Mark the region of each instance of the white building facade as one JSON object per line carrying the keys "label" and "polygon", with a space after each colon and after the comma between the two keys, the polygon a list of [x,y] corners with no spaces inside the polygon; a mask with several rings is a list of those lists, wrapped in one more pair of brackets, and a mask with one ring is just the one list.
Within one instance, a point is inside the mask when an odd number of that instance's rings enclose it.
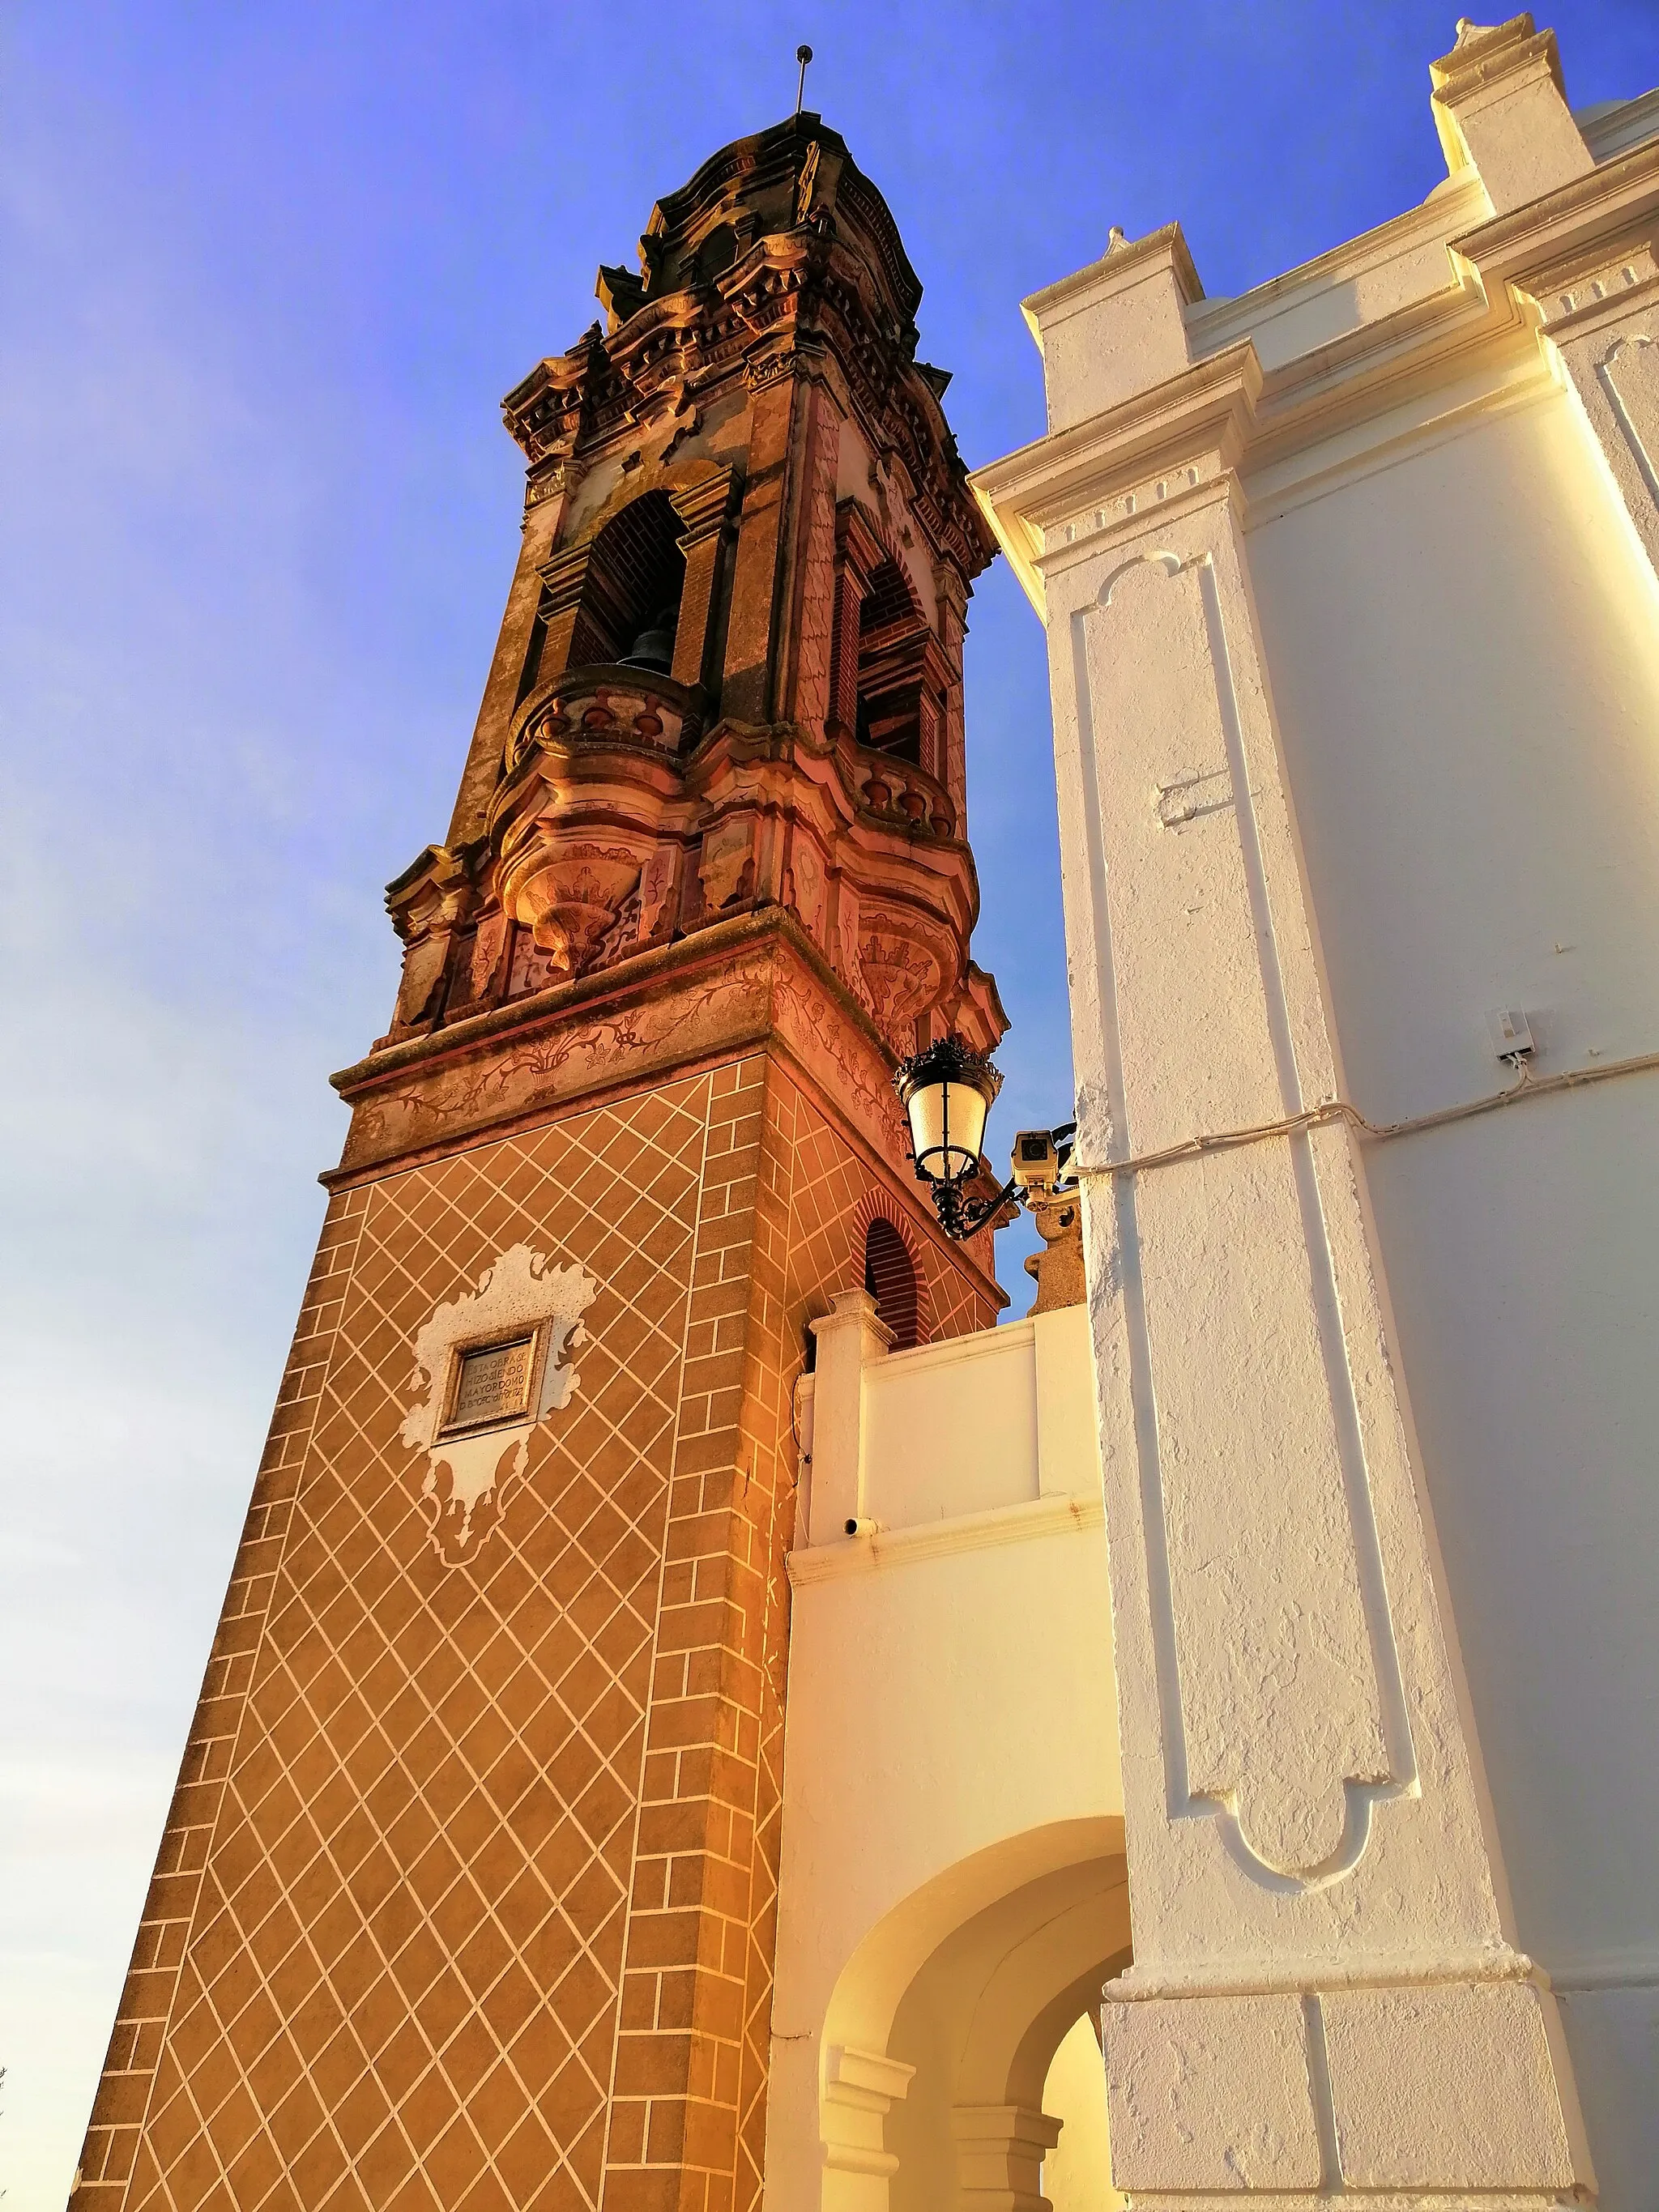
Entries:
{"label": "white building facade", "polygon": [[1553,36],[1525,17],[1459,34],[1431,75],[1449,175],[1422,206],[1237,300],[1206,301],[1177,227],[1128,242],[1026,303],[1048,383],[1049,433],[976,483],[1048,634],[1110,1594],[1100,1667],[1115,1672],[1133,1960],[1108,1985],[1104,2037],[1114,2181],[1137,2198],[1195,2208],[1362,2191],[1387,2205],[1601,2203],[1646,2212],[1659,2166],[1659,94],[1574,118]]}

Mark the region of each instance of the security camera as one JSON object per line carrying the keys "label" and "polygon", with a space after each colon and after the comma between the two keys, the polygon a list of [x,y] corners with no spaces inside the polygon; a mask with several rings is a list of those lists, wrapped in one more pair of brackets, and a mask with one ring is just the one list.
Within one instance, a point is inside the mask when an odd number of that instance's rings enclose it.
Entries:
{"label": "security camera", "polygon": [[1024,1189],[1051,1190],[1061,1174],[1061,1164],[1054,1133],[1039,1129],[1019,1132],[1016,1138],[1012,1158],[1012,1176],[1015,1184]]}

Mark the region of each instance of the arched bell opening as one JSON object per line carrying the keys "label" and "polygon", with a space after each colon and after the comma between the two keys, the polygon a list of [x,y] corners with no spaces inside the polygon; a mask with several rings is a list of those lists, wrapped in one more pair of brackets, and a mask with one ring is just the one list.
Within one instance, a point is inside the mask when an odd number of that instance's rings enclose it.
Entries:
{"label": "arched bell opening", "polygon": [[701,465],[689,478],[639,491],[593,530],[556,550],[537,570],[541,584],[538,611],[518,689],[517,705],[569,676],[604,679],[602,672],[620,667],[636,672],[635,687],[665,697],[673,696],[698,721],[718,694],[722,589],[734,490],[732,470]]}
{"label": "arched bell opening", "polygon": [[614,664],[665,677],[672,672],[686,565],[680,542],[685,526],[665,493],[653,489],[627,504],[598,532],[590,549],[568,655],[573,666]]}

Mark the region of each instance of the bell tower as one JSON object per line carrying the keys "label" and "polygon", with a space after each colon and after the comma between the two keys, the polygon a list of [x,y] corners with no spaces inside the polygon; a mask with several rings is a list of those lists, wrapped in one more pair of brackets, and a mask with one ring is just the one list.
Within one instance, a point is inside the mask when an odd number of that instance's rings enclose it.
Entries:
{"label": "bell tower", "polygon": [[811,112],[721,150],[653,210],[633,271],[601,269],[602,321],[512,391],[504,415],[528,462],[522,548],[450,829],[390,886],[404,970],[389,1031],[336,1081],[351,1123],[126,1984],[81,2169],[76,2212],[374,2207],[377,2212],[744,2212],[758,2202],[767,2087],[790,1547],[802,1474],[791,1415],[813,1318],[866,1285],[901,1344],[987,1326],[1000,1304],[987,1238],[946,1243],[909,1172],[891,1075],[897,1059],[950,1032],[988,1050],[1006,1026],[992,982],[969,957],[978,890],[966,836],[961,652],[970,582],[992,552],[940,407],[947,376],[915,360],[918,284],[887,208],[836,134]]}

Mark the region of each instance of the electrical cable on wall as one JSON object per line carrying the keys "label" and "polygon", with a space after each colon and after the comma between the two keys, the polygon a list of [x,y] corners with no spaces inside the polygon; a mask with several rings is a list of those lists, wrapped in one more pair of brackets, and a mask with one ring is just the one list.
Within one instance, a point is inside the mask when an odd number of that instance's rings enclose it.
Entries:
{"label": "electrical cable on wall", "polygon": [[1392,1139],[1476,1116],[1510,1105],[1524,1097],[1536,1097],[1625,1075],[1659,1069],[1659,1054],[1649,1054],[1584,1069],[1567,1071],[1540,1078],[1532,1076],[1522,1063],[1517,1082],[1507,1090],[1389,1124],[1376,1125],[1347,1099],[1333,1099],[1276,1121],[1187,1139],[1171,1146],[1115,1162],[1086,1163],[1072,1158],[1067,1171],[1080,1180],[1119,1177],[1209,1153],[1295,1133],[1335,1121],[1346,1121],[1364,1137],[1374,1141]]}

